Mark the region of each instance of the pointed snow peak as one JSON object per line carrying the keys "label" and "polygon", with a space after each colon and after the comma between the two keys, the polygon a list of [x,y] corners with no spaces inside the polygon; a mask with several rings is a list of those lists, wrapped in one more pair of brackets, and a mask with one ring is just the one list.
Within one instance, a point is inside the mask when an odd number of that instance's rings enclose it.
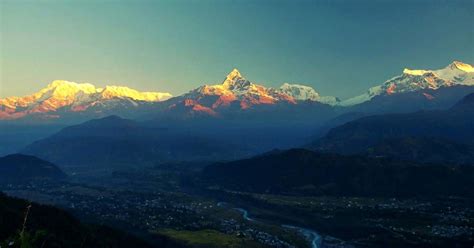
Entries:
{"label": "pointed snow peak", "polygon": [[458,61],[453,61],[448,67],[452,69],[458,69],[465,72],[474,72],[474,67],[472,65]]}
{"label": "pointed snow peak", "polygon": [[227,76],[225,80],[223,81],[222,86],[223,87],[228,90],[235,91],[235,90],[240,91],[245,90],[252,85],[252,83],[244,78],[237,69],[233,69]]}
{"label": "pointed snow peak", "polygon": [[238,78],[242,78],[242,76],[238,70],[239,69],[234,68],[227,76],[227,79],[231,79],[232,80]]}
{"label": "pointed snow peak", "polygon": [[224,85],[228,84],[227,85],[235,83],[237,81],[244,80],[244,79],[238,70],[234,68],[227,76],[223,83]]}

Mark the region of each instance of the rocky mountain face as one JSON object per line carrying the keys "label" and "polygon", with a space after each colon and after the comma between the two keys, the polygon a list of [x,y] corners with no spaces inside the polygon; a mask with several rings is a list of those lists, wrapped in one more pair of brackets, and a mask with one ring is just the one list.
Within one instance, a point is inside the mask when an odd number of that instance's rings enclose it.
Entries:
{"label": "rocky mountain face", "polygon": [[337,97],[329,96],[322,96],[312,88],[308,86],[298,84],[294,84],[284,83],[277,91],[283,93],[292,97],[297,101],[312,101],[319,102],[325,104],[332,105],[336,105],[341,101]]}
{"label": "rocky mountain face", "polygon": [[221,84],[211,85],[204,85],[185,94],[172,99],[168,102],[172,103],[168,107],[168,111],[183,111],[189,115],[203,115],[218,116],[227,111],[238,111],[253,110],[261,107],[279,105],[286,105],[295,106],[304,101],[315,102],[326,104],[338,101],[334,98],[328,97],[321,97],[312,87],[300,85],[284,83],[280,88],[275,88],[267,87],[251,82],[242,76],[238,70],[234,68],[227,76]]}

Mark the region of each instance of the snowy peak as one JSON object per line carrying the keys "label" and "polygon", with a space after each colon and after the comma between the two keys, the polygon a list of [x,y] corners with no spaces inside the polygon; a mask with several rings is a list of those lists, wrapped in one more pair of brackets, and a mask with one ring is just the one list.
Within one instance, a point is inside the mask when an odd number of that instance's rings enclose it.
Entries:
{"label": "snowy peak", "polygon": [[184,95],[186,97],[198,97],[195,95],[212,95],[216,96],[225,95],[242,95],[250,93],[259,93],[257,92],[265,87],[257,85],[245,79],[237,69],[233,69],[226,77],[221,84],[211,85],[204,85],[195,89]]}
{"label": "snowy peak", "polygon": [[104,99],[123,98],[129,98],[135,100],[141,101],[152,102],[162,101],[167,99],[171,97],[171,94],[167,93],[157,92],[140,92],[136,90],[127,87],[119,86],[107,86],[102,90],[98,90]]}
{"label": "snowy peak", "polygon": [[92,93],[96,90],[94,85],[87,83],[77,83],[64,80],[55,80],[49,84],[49,85],[44,89],[57,91],[60,95],[62,93],[60,92],[67,93],[67,91],[72,92],[83,91],[86,93]]}
{"label": "snowy peak", "polygon": [[224,84],[226,82],[232,82],[240,79],[244,79],[241,74],[238,70],[239,69],[234,68],[227,76],[225,82],[224,80]]}
{"label": "snowy peak", "polygon": [[104,88],[97,88],[93,85],[89,83],[78,83],[62,80],[56,80],[51,83],[45,88],[34,94],[35,95],[39,95],[43,97],[53,97],[58,99],[62,99],[75,98],[79,94],[88,95],[99,94],[103,99],[124,98],[129,98],[135,100],[152,102],[165,100],[171,97],[171,94],[167,93],[157,92],[140,92],[136,90],[126,87],[122,86],[107,86]]}
{"label": "snowy peak", "polygon": [[[77,83],[64,80],[55,80],[39,91],[31,95],[22,97],[9,97],[4,99],[0,99],[0,119],[16,119],[34,113],[52,113],[64,108],[66,111],[79,112],[84,111],[90,107],[99,104],[113,108],[115,104],[119,104],[118,102],[123,101],[130,103],[131,101],[150,102],[156,102],[165,100],[171,97],[171,94],[158,92],[140,92],[127,87],[115,86],[107,86],[104,88],[97,88],[93,85],[88,83]],[[139,103],[133,102],[133,106]]]}
{"label": "snowy peak", "polygon": [[472,73],[474,72],[474,68],[472,65],[468,64],[458,61],[453,61],[453,62],[444,68],[443,69],[433,70],[413,70],[406,68],[404,69],[403,73],[406,74],[416,76],[420,76],[428,73],[432,73],[437,76],[443,79],[447,80],[451,80],[453,75],[459,76],[468,73]]}
{"label": "snowy peak", "polygon": [[286,94],[292,97],[296,100],[308,100],[315,101],[319,100],[320,96],[318,92],[317,92],[311,87],[298,84],[294,84],[284,83],[279,89],[282,93]]}
{"label": "snowy peak", "polygon": [[267,88],[263,86],[251,82],[244,78],[237,69],[233,69],[226,77],[224,81],[220,84],[212,85],[204,85],[194,90],[175,99],[181,103],[176,104],[172,104],[171,109],[181,105],[190,108],[195,112],[199,111],[212,112],[214,114],[215,110],[232,106],[239,106],[240,109],[247,109],[257,105],[268,105],[283,102],[295,104],[295,102],[293,98],[271,88]]}
{"label": "snowy peak", "polygon": [[223,88],[228,90],[233,91],[238,94],[248,90],[249,88],[253,86],[253,84],[249,81],[245,79],[237,69],[233,69],[227,76],[223,82],[222,85]]}
{"label": "snowy peak", "polygon": [[448,67],[452,69],[457,69],[462,71],[465,72],[469,73],[470,72],[474,72],[474,67],[472,65],[468,64],[458,61],[453,61]]}
{"label": "snowy peak", "polygon": [[87,83],[78,83],[62,80],[56,80],[51,83],[45,88],[41,90],[37,93],[35,95],[49,98],[53,97],[57,99],[63,99],[61,100],[69,99],[73,100],[77,94],[81,92],[85,94],[92,94],[96,92],[96,89],[94,85]]}
{"label": "snowy peak", "polygon": [[282,93],[289,96],[298,101],[311,101],[318,102],[331,105],[336,105],[340,101],[338,98],[331,96],[322,96],[312,87],[299,84],[293,84],[285,83],[277,90]]}
{"label": "snowy peak", "polygon": [[[265,111],[271,109],[270,105],[281,106],[287,109],[289,105],[300,104],[306,106],[312,106],[313,102],[339,106],[347,106],[359,104],[368,101],[377,96],[393,95],[406,92],[418,92],[430,100],[436,98],[436,94],[430,95],[423,90],[427,89],[436,90],[440,88],[461,85],[474,86],[474,69],[472,65],[458,61],[455,61],[443,68],[435,70],[415,69],[405,68],[401,74],[367,90],[364,94],[342,101],[335,97],[322,95],[310,86],[286,83],[276,88],[268,87],[249,81],[236,69],[231,70],[226,76],[222,82],[212,85],[204,85],[172,99],[163,104],[164,108],[179,113],[191,113],[217,116],[222,113],[250,109],[257,109],[260,105]],[[7,119],[17,119],[30,114],[42,114],[41,116],[63,117],[66,113],[87,111],[82,116],[86,116],[91,113],[116,113],[120,109],[126,111],[134,111],[142,105],[146,109],[150,109],[148,103],[164,101],[172,97],[169,93],[155,92],[142,92],[123,86],[106,86],[102,88],[96,88],[93,84],[85,83],[79,83],[63,80],[55,80],[39,91],[29,96],[0,98],[0,120]]]}
{"label": "snowy peak", "polygon": [[286,104],[294,105],[301,101],[305,101],[320,102],[326,104],[334,105],[339,102],[339,98],[320,96],[318,92],[311,87],[298,84],[293,84],[285,83],[279,88],[266,87],[252,82],[244,78],[237,69],[233,69],[226,77],[221,84],[211,85],[204,85],[193,90],[188,93],[170,100],[169,110],[188,110],[191,115],[200,114],[207,114],[215,116],[219,115],[220,111],[232,109],[234,110],[238,109],[243,110],[255,108],[257,106],[267,105]]}
{"label": "snowy peak", "polygon": [[386,81],[381,85],[370,88],[365,94],[354,97],[341,102],[340,105],[347,106],[359,104],[368,101],[378,95],[389,95],[406,92],[412,92],[427,89],[436,90],[443,87],[449,87],[459,85],[466,85],[470,86],[474,85],[474,69],[472,65],[457,61],[455,61],[444,68],[436,70],[409,69],[405,68],[402,74]]}

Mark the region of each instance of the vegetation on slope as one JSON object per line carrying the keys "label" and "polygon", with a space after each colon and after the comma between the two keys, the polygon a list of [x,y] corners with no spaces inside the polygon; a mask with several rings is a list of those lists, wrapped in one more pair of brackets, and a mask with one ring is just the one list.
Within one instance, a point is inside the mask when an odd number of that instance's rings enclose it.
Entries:
{"label": "vegetation on slope", "polygon": [[69,214],[63,211],[53,207],[30,203],[24,200],[13,198],[0,193],[0,246],[5,247],[19,247],[23,248],[36,247],[122,247],[151,247],[149,244],[134,237],[113,229],[104,226],[90,225],[83,224]]}

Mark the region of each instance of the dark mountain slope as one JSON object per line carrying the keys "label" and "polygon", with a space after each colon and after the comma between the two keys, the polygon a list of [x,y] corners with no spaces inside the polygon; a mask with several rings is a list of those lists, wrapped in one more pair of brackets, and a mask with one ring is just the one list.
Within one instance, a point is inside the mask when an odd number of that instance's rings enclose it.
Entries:
{"label": "dark mountain slope", "polygon": [[165,128],[150,126],[115,116],[111,116],[101,119],[93,120],[77,125],[65,128],[51,137],[35,142],[24,149],[24,153],[34,155],[64,165],[100,165],[105,167],[115,164],[140,164],[160,161],[201,159],[206,160],[230,158],[240,155],[244,152],[230,142],[226,143],[222,141],[197,135],[193,132],[181,129]]}
{"label": "dark mountain slope", "polygon": [[473,146],[455,142],[445,139],[429,137],[403,137],[401,138],[387,139],[367,149],[366,155],[373,157],[389,157],[407,160],[412,160],[427,163],[437,163],[446,162],[458,164],[466,164],[470,165],[474,164],[474,150]]}
{"label": "dark mountain slope", "polygon": [[462,98],[462,99],[453,106],[453,109],[469,111],[472,111],[472,109],[474,106],[474,93],[471,93]]}
{"label": "dark mountain slope", "polygon": [[420,165],[415,163],[384,159],[368,158],[360,156],[344,156],[332,154],[324,154],[302,149],[294,149],[276,153],[274,152],[248,159],[225,163],[210,165],[203,170],[202,177],[206,185],[223,187],[227,189],[252,192],[284,194],[369,196],[407,196],[458,195],[474,195],[470,189],[474,186],[474,167],[467,166]]}
{"label": "dark mountain slope", "polygon": [[29,156],[20,154],[14,154],[0,158],[0,183],[16,183],[27,182],[34,179],[60,179],[66,177],[66,176],[56,165],[33,156]]}
{"label": "dark mountain slope", "polygon": [[[474,113],[473,94],[470,94],[453,107],[447,110],[433,111],[423,111],[406,114],[391,114],[366,117],[355,120],[330,130],[327,135],[311,144],[310,147],[318,150],[336,152],[346,154],[364,153],[370,150],[379,151],[384,150],[380,147],[388,145],[383,143],[388,140],[413,139],[424,139],[413,143],[416,146],[421,143],[426,142],[430,139],[431,146],[438,146],[432,151],[441,150],[442,146],[439,146],[439,141],[444,140],[448,143],[466,144],[468,148],[473,144],[474,136]],[[418,146],[426,150],[419,153],[429,153],[426,147]],[[459,162],[457,160],[438,160],[438,161]],[[404,145],[411,145],[411,143],[405,141]],[[453,157],[455,153],[448,155],[445,157]],[[392,154],[403,153],[401,152],[392,152]],[[396,147],[392,141],[392,148]],[[416,149],[416,147],[408,148],[404,149]],[[375,155],[384,155],[382,152]],[[465,153],[460,150],[459,153]],[[428,161],[431,159],[424,159]]]}

